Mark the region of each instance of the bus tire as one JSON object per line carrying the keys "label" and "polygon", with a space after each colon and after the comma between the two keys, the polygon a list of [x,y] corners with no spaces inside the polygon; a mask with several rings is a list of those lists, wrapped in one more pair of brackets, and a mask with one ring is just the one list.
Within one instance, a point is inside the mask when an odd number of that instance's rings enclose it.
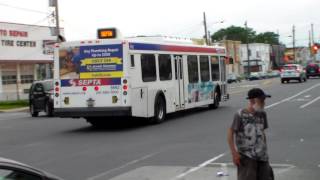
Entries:
{"label": "bus tire", "polygon": [[161,96],[157,96],[154,107],[154,117],[151,118],[150,121],[151,124],[157,124],[161,123],[165,120],[166,116],[166,104],[164,98],[160,95]]}
{"label": "bus tire", "polygon": [[220,97],[219,99],[220,95],[217,91],[215,91],[214,96],[214,100],[213,104],[210,104],[209,107],[211,109],[217,109],[219,107],[220,103],[219,100],[220,102]]}

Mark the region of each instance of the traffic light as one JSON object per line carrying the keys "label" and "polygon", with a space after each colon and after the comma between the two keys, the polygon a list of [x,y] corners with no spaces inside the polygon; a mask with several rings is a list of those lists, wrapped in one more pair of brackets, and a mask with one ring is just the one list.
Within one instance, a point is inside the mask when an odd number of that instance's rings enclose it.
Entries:
{"label": "traffic light", "polygon": [[311,52],[313,55],[317,54],[317,53],[320,48],[320,44],[315,44],[314,45],[313,44],[311,48]]}

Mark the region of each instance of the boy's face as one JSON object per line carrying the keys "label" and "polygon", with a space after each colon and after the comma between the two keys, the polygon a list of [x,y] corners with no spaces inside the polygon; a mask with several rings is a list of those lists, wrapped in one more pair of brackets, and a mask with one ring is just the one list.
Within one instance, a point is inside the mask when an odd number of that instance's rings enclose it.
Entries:
{"label": "boy's face", "polygon": [[255,98],[255,105],[261,108],[264,108],[265,104],[265,98]]}

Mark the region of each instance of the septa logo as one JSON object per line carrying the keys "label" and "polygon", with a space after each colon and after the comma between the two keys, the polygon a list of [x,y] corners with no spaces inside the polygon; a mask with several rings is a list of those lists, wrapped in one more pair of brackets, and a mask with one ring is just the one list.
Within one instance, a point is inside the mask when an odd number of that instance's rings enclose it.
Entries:
{"label": "septa logo", "polygon": [[82,80],[78,80],[77,85],[78,86],[93,86],[102,85],[101,80],[102,79],[86,79]]}

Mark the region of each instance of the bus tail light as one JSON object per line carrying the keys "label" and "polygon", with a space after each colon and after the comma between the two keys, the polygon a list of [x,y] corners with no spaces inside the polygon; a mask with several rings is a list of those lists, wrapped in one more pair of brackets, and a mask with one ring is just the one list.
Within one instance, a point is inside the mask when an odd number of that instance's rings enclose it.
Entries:
{"label": "bus tail light", "polygon": [[95,91],[99,91],[99,86],[95,86],[94,89]]}
{"label": "bus tail light", "polygon": [[123,84],[127,84],[127,79],[124,79],[123,82]]}
{"label": "bus tail light", "polygon": [[128,86],[127,85],[123,85],[123,90],[127,91],[128,90]]}
{"label": "bus tail light", "polygon": [[85,85],[82,89],[83,91],[87,91],[87,87]]}
{"label": "bus tail light", "polygon": [[55,87],[55,91],[58,92],[59,92],[60,88],[59,87]]}

